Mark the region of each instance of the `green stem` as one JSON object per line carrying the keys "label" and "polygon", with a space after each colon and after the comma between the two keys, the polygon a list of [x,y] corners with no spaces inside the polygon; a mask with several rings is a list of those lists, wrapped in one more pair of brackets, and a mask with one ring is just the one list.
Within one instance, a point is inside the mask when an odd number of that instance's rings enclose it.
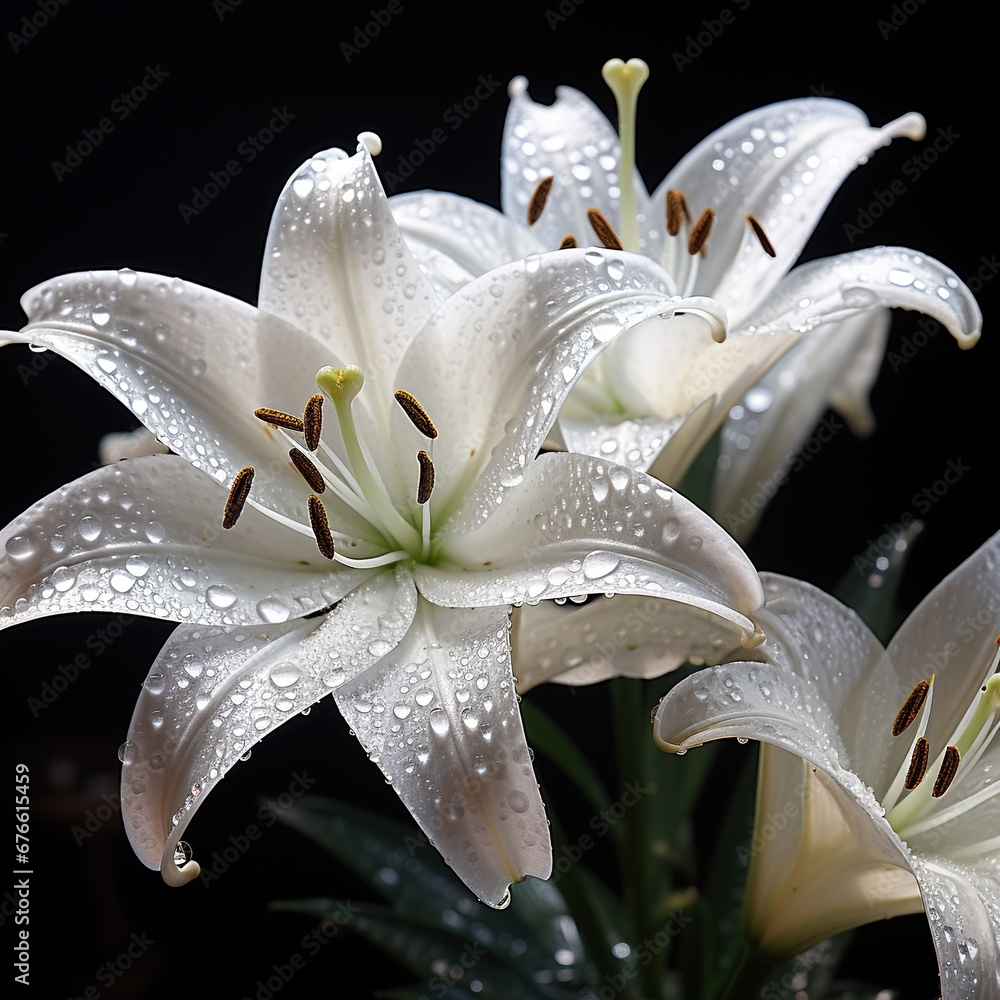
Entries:
{"label": "green stem", "polygon": [[[622,802],[630,810],[623,822],[627,830],[618,854],[623,877],[625,904],[631,917],[636,947],[645,939],[655,935],[652,918],[659,900],[655,898],[661,883],[659,870],[663,863],[654,857],[652,849],[653,840],[657,833],[652,824],[654,797],[645,792],[656,784],[652,774],[650,750],[653,746],[648,725],[649,708],[645,704],[643,694],[645,685],[639,680],[617,678],[611,682],[614,725]],[[661,997],[664,977],[663,960],[639,965],[639,979],[644,996],[652,999]],[[624,797],[630,788],[639,792],[634,802]]]}

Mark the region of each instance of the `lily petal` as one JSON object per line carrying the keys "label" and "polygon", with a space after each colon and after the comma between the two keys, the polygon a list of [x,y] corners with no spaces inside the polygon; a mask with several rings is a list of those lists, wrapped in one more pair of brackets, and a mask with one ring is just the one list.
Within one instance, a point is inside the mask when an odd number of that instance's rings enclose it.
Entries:
{"label": "lily petal", "polygon": [[[528,96],[525,78],[516,78],[509,87],[511,99],[503,134],[501,158],[501,206],[509,218],[526,222],[528,206],[541,179],[553,175],[553,186],[544,210],[532,230],[549,251],[558,248],[565,235],[573,234],[581,247],[597,243],[586,213],[589,207],[598,206],[615,228],[619,228],[619,179],[620,143],[618,135],[604,114],[583,94],[570,87],[556,87],[556,101],[550,106],[537,104]],[[644,206],[647,197],[645,187],[636,170],[634,182],[640,204]]]}
{"label": "lily petal", "polygon": [[177,456],[159,455],[140,458],[101,468],[53,492],[8,525],[0,535],[0,628],[28,619],[76,611],[117,611],[173,620],[218,624],[256,624],[301,617],[337,601],[369,574],[331,564],[319,554],[311,537],[291,532],[251,507],[244,510],[238,530],[224,531],[220,525],[227,491]]}
{"label": "lily petal", "polygon": [[[717,212],[707,253],[700,267],[696,290],[724,299],[737,326],[763,300],[797,258],[830,200],[855,166],[897,136],[921,139],[926,127],[920,115],[908,115],[880,129],[870,127],[862,111],[848,103],[826,99],[803,99],[777,103],[743,114],[710,135],[682,159],[652,195],[653,205],[664,206],[668,189],[681,190],[695,215],[710,206]],[[774,260],[754,245],[745,255],[739,252],[748,239],[746,215],[753,215],[762,225],[778,255]]]}
{"label": "lily petal", "polygon": [[764,828],[774,836],[766,840],[758,833],[751,846],[744,920],[752,946],[765,954],[795,956],[835,933],[886,917],[921,912],[923,905],[920,888],[895,835],[880,814],[878,803],[863,785],[855,790],[861,802],[822,770],[815,769],[800,758],[766,744],[761,747],[756,813],[758,817],[783,817],[784,823],[772,822]]}
{"label": "lily petal", "polygon": [[520,603],[597,593],[631,593],[679,602],[723,619],[743,632],[745,641],[752,646],[756,630],[749,617],[764,600],[757,571],[724,530],[690,502],[649,476],[584,455],[549,453],[528,464],[521,483],[509,489],[484,522],[479,507],[464,507],[440,533],[442,567],[418,566],[415,571],[420,591],[436,603],[452,606]]}
{"label": "lily petal", "polygon": [[160,869],[168,884],[181,885],[200,874],[197,861],[177,867],[174,850],[195,813],[228,770],[262,738],[378,660],[383,643],[391,647],[403,636],[412,621],[417,599],[408,575],[384,572],[356,589],[323,620],[276,626],[264,634],[240,628],[217,629],[182,626],[172,636],[152,666],[134,712],[125,749],[122,782],[122,805],[125,827],[136,853],[151,868]]}
{"label": "lily petal", "polygon": [[[545,245],[532,230],[491,207],[455,194],[433,191],[421,191],[392,196],[389,200],[393,215],[407,244],[421,263],[429,263],[428,272],[444,281],[448,294],[452,294],[473,278],[518,259],[557,248]],[[427,257],[434,252],[441,254],[454,265],[450,280],[447,273],[440,274],[436,259],[431,263]]]}
{"label": "lily petal", "polygon": [[1000,914],[997,901],[1000,896],[1000,880],[997,875],[995,858],[989,864],[989,871],[956,865],[953,860],[914,856],[911,863],[920,881],[941,973],[944,1000],[997,1000],[1000,996]]}
{"label": "lily petal", "polygon": [[731,406],[721,433],[717,474],[713,480],[712,515],[742,542],[750,536],[767,506],[753,498],[772,495],[782,485],[802,446],[813,437],[817,445],[826,444],[844,426],[835,419],[820,425],[820,419],[836,397],[841,399],[859,423],[860,398],[866,399],[872,383],[882,362],[891,313],[886,308],[829,323],[810,332],[752,385],[737,407]]}
{"label": "lily petal", "polygon": [[270,226],[259,296],[259,307],[307,331],[333,357],[361,367],[388,411],[396,368],[410,341],[438,306],[438,297],[400,235],[368,150],[360,143],[358,153],[348,158],[338,149],[318,153],[305,162],[287,183],[280,196]]}
{"label": "lily petal", "polygon": [[449,610],[420,600],[412,625],[405,637],[372,668],[338,689],[335,696],[342,713],[425,832],[450,865],[478,897],[494,906],[506,906],[509,885],[531,875],[546,879],[551,872],[551,848],[547,822],[520,719],[510,661],[508,607]]}
{"label": "lily petal", "polygon": [[315,371],[332,360],[323,348],[296,327],[239,300],[180,279],[125,270],[82,273],[55,278],[27,292],[21,300],[30,324],[7,340],[46,347],[69,359],[125,404],[159,441],[221,482],[229,483],[240,468],[249,464],[269,474],[258,476],[253,495],[266,505],[290,517],[303,506],[302,482],[289,469],[286,446],[251,414],[255,407],[268,406],[297,414],[315,389]]}
{"label": "lily petal", "polygon": [[[444,303],[413,344],[399,367],[399,385],[419,398],[440,431],[433,448],[439,483],[435,488],[436,518],[444,516],[471,485],[476,495],[497,496],[536,454],[575,380],[598,353],[625,330],[647,318],[682,310],[687,300],[674,297],[671,278],[647,257],[603,250],[562,250],[511,263],[472,282]],[[455,350],[454,330],[469,330],[483,347],[477,350]],[[414,460],[410,438],[396,434],[399,468]],[[459,394],[446,388],[455,386],[465,387]],[[694,304],[706,308],[707,299]]]}
{"label": "lily petal", "polygon": [[653,597],[617,595],[612,599],[593,601],[581,606],[544,601],[536,606],[525,605],[515,611],[513,647],[518,676],[518,689],[521,694],[544,682],[578,685],[592,684],[617,676],[651,679],[669,672],[686,662],[717,663],[732,657],[733,649],[741,649],[742,631],[730,622],[698,609]]}

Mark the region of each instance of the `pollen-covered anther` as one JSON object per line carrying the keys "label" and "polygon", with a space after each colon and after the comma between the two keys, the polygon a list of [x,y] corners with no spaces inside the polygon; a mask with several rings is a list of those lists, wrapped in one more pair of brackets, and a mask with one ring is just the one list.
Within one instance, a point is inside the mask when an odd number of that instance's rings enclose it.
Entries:
{"label": "pollen-covered anther", "polygon": [[311,396],[305,406],[302,419],[306,445],[310,451],[315,451],[320,443],[322,428],[322,418],[323,396],[320,392]]}
{"label": "pollen-covered anther", "polygon": [[746,219],[762,248],[767,255],[773,258],[776,258],[776,251],[763,228],[761,224],[752,214],[747,214]]}
{"label": "pollen-covered anther", "polygon": [[909,766],[904,781],[904,789],[911,790],[919,785],[925,774],[929,759],[929,741],[924,737],[919,737],[914,745]]}
{"label": "pollen-covered anther", "polygon": [[682,223],[690,221],[690,214],[683,194],[679,190],[669,189],[666,196],[667,228],[669,236],[676,236],[680,231]]}
{"label": "pollen-covered anther", "polygon": [[308,509],[310,524],[319,550],[325,558],[332,560],[335,555],[335,548],[329,525],[328,516],[322,500],[316,495],[309,495],[308,500]]}
{"label": "pollen-covered anther", "polygon": [[423,505],[430,499],[435,481],[435,468],[432,460],[426,451],[422,450],[417,453],[417,458],[420,468],[416,499],[418,504]]}
{"label": "pollen-covered anther", "polygon": [[713,209],[706,207],[691,231],[688,244],[688,253],[693,256],[702,251],[709,236],[715,220],[715,213]]}
{"label": "pollen-covered anther", "polygon": [[432,440],[439,435],[435,425],[426,411],[415,397],[405,390],[395,390],[394,397],[415,428],[424,436]]}
{"label": "pollen-covered anther", "polygon": [[623,250],[624,246],[608,220],[597,208],[592,207],[587,210],[588,218],[595,233],[605,248],[615,250]]}
{"label": "pollen-covered anther", "polygon": [[296,469],[314,492],[323,493],[326,487],[322,474],[314,463],[300,450],[292,447],[289,452],[289,457]]}
{"label": "pollen-covered anther", "polygon": [[543,211],[553,184],[554,176],[549,176],[542,179],[537,186],[530,200],[527,211],[527,221],[529,226],[534,225],[540,217]]}
{"label": "pollen-covered anther", "polygon": [[928,680],[921,680],[914,687],[899,710],[893,722],[891,729],[892,736],[896,737],[903,733],[912,723],[916,718],[926,699],[930,686]]}
{"label": "pollen-covered anther", "polygon": [[941,797],[948,789],[952,783],[957,773],[961,759],[960,749],[953,745],[949,745],[944,752],[943,759],[933,787],[932,796],[936,798]]}
{"label": "pollen-covered anther", "polygon": [[239,470],[233,480],[225,505],[222,526],[226,529],[232,528],[237,522],[249,496],[254,475],[254,469],[251,465]]}
{"label": "pollen-covered anther", "polygon": [[572,234],[567,234],[562,240],[558,249],[571,249],[579,247],[575,236]]}
{"label": "pollen-covered anther", "polygon": [[289,430],[300,432],[304,431],[304,423],[300,417],[278,410],[266,407],[261,407],[254,410],[254,416],[263,421],[274,426],[282,427]]}

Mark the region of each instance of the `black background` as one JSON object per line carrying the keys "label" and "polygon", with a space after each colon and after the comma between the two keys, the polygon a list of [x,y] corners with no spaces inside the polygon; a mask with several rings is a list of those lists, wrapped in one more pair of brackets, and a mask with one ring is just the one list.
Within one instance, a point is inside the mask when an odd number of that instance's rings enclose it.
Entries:
{"label": "black background", "polygon": [[[969,280],[996,252],[992,149],[995,72],[985,45],[991,30],[966,2],[783,5],[709,0],[670,6],[562,0],[480,5],[398,0],[401,10],[362,49],[343,51],[384,0],[305,7],[292,3],[119,4],[70,0],[46,20],[41,1],[10,0],[0,17],[8,175],[0,215],[0,325],[20,328],[19,294],[56,273],[119,266],[177,275],[254,302],[269,215],[285,179],[310,153],[333,145],[353,150],[357,132],[372,129],[383,137],[383,177],[485,79],[502,83],[417,169],[404,187],[449,189],[498,206],[498,153],[509,78],[524,73],[536,100],[551,101],[556,84],[577,86],[614,116],[599,68],[610,56],[642,56],[653,70],[639,103],[638,165],[650,189],[695,142],[739,113],[776,100],[822,93],[858,104],[876,125],[916,109],[929,121],[927,142],[898,141],[848,178],[803,254],[808,259],[852,249],[844,228],[898,178],[907,189],[853,246],[894,243],[928,252]],[[364,890],[289,831],[275,826],[215,885],[169,889],[134,858],[115,815],[79,846],[71,832],[117,793],[118,757],[142,678],[171,627],[142,619],[130,624],[53,704],[34,716],[27,703],[109,623],[86,614],[26,624],[2,636],[6,774],[23,761],[32,775],[32,995],[78,997],[89,985],[116,999],[166,996],[220,979],[219,996],[253,996],[257,981],[298,950],[310,921],[265,911],[269,899],[324,894],[347,897]],[[987,322],[983,339],[973,352],[961,352],[942,331],[896,371],[887,362],[872,398],[879,429],[867,442],[840,433],[780,491],[748,550],[756,564],[832,587],[857,553],[915,507],[914,496],[940,479],[952,459],[970,470],[930,508],[902,598],[907,607],[997,529],[993,422],[997,349],[991,324],[995,286],[987,280],[979,296]],[[0,353],[0,392],[6,415],[0,518],[5,523],[44,494],[92,469],[102,433],[135,425],[129,413],[63,360],[16,346]],[[312,790],[368,804],[398,817],[404,812],[328,701],[269,738],[214,794],[188,832],[203,857],[254,822],[260,796],[279,795],[302,770],[318,780]],[[875,929],[853,956],[858,971],[917,998],[936,995],[930,943],[921,917]],[[282,990],[283,996],[365,996],[408,977],[357,940],[340,935]],[[549,690],[532,695],[585,733],[603,694]],[[179,207],[235,157],[243,169],[199,215],[184,219]],[[52,164],[107,116],[115,127],[73,172],[57,177]],[[110,989],[96,971],[125,951],[134,933],[156,942]],[[251,163],[238,151],[242,142],[268,125],[276,107],[294,117]],[[736,16],[692,61],[678,69],[675,58],[726,8]],[[125,119],[111,105],[145,76],[155,66],[165,77]],[[929,149],[940,128],[957,139],[914,181],[905,163]],[[917,332],[917,314],[896,313],[890,344],[898,353]],[[22,17],[43,25],[27,39]],[[539,760],[540,780],[556,781]]]}

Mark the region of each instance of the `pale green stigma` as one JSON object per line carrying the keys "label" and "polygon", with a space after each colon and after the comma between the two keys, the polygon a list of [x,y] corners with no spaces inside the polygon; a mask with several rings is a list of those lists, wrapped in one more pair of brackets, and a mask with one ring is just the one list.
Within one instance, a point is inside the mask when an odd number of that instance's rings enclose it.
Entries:
{"label": "pale green stigma", "polygon": [[626,63],[616,58],[608,61],[602,69],[602,76],[616,98],[621,152],[619,167],[620,207],[620,226],[623,243],[627,249],[637,250],[639,240],[636,198],[634,187],[635,161],[635,123],[638,93],[649,75],[649,67],[642,59],[632,58]]}
{"label": "pale green stigma", "polygon": [[384,535],[393,539],[403,549],[416,556],[422,552],[421,535],[395,508],[355,422],[352,411],[352,403],[365,383],[363,371],[358,366],[349,366],[339,369],[328,366],[320,369],[316,376],[317,386],[333,403],[350,465],[350,469],[362,495],[378,520]]}

